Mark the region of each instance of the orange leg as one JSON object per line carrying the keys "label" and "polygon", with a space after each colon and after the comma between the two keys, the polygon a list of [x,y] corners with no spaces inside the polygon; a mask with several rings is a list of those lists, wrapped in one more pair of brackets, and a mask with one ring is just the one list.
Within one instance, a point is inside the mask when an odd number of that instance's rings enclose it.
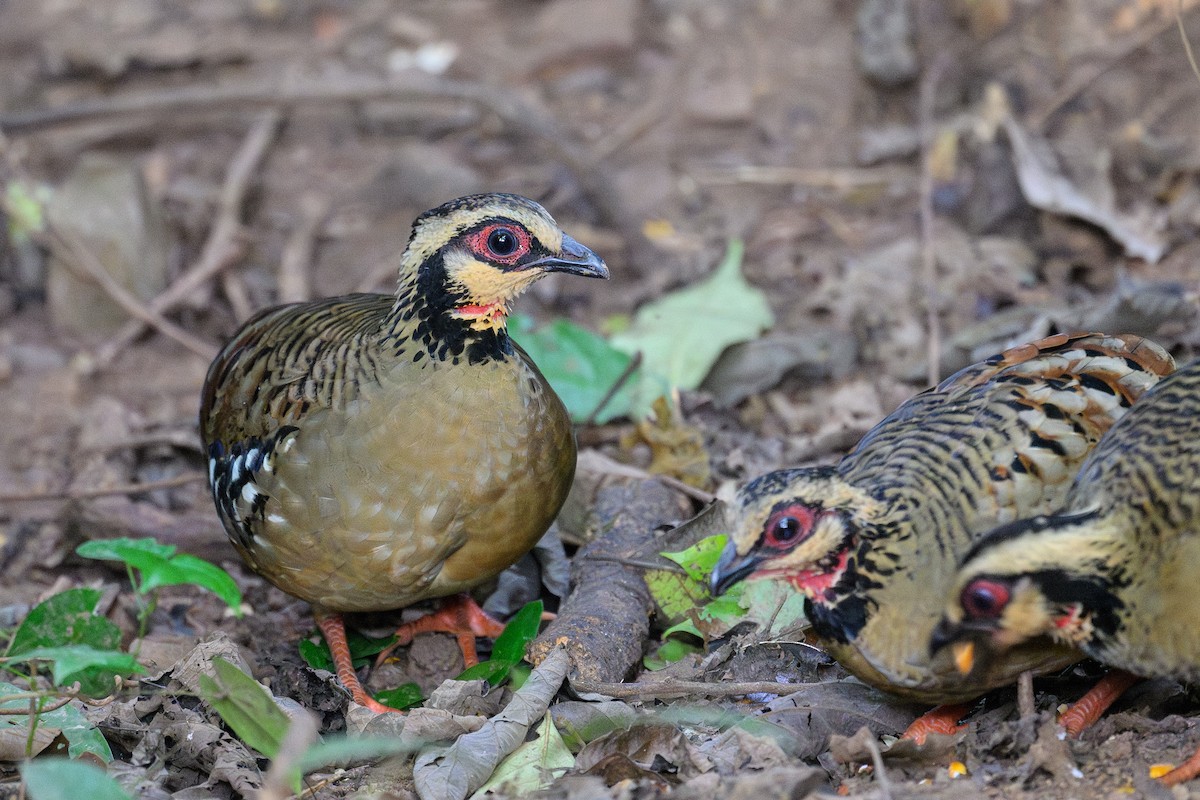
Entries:
{"label": "orange leg", "polygon": [[1142,679],[1122,670],[1113,670],[1108,673],[1066,711],[1061,714],[1059,721],[1065,728],[1069,737],[1076,738],[1087,728],[1096,722],[1103,713],[1127,690]]}
{"label": "orange leg", "polygon": [[1160,782],[1168,786],[1172,786],[1189,781],[1200,775],[1200,750],[1197,750],[1186,762],[1170,771],[1159,779]]}
{"label": "orange leg", "polygon": [[390,712],[404,713],[400,710],[382,704],[370,697],[360,683],[353,667],[346,637],[343,619],[340,614],[323,612],[314,609],[314,617],[328,645],[334,661],[337,675],[342,684],[350,691],[353,701],[377,713]]}
{"label": "orange leg", "polygon": [[966,725],[959,724],[961,719],[971,710],[974,704],[968,703],[963,704],[945,705],[939,706],[924,714],[916,720],[906,729],[900,738],[913,740],[918,745],[924,744],[928,735],[932,733],[951,735],[965,729]]}
{"label": "orange leg", "polygon": [[463,655],[464,667],[471,667],[479,662],[474,638],[481,637],[494,639],[503,631],[504,625],[486,614],[468,594],[462,594],[446,600],[439,610],[402,625],[396,630],[397,641],[379,654],[376,660],[376,665],[382,664],[396,647],[409,644],[417,633],[443,632],[455,635]]}

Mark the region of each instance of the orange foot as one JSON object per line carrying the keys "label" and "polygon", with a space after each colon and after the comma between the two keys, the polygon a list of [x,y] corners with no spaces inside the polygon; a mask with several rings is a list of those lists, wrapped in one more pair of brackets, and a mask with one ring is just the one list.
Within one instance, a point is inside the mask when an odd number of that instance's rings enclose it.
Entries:
{"label": "orange foot", "polygon": [[328,645],[335,664],[336,673],[340,681],[350,691],[353,701],[377,713],[392,712],[403,713],[403,711],[380,703],[367,694],[362,686],[352,665],[352,661],[347,642],[342,614],[330,613],[314,609],[314,617]]}
{"label": "orange foot", "polygon": [[[1125,671],[1113,670],[1108,673],[1066,711],[1061,714],[1059,721],[1065,728],[1069,737],[1076,738],[1087,728],[1094,724],[1105,711],[1126,691],[1141,679]],[[1200,764],[1196,768],[1200,772]]]}
{"label": "orange foot", "polygon": [[1159,779],[1160,782],[1168,786],[1172,786],[1189,781],[1200,775],[1200,749],[1198,749],[1185,763],[1175,768]]}
{"label": "orange foot", "polygon": [[960,720],[971,710],[973,704],[965,703],[963,704],[945,705],[939,706],[924,714],[912,723],[901,736],[902,739],[910,739],[918,745],[923,745],[928,735],[934,733],[951,735],[966,729],[966,725],[960,724]]}
{"label": "orange foot", "polygon": [[383,663],[397,647],[409,644],[416,634],[431,632],[443,632],[455,635],[463,655],[464,667],[471,667],[479,662],[475,641],[475,637],[496,638],[503,631],[504,625],[485,613],[468,594],[460,594],[445,601],[439,610],[402,625],[396,630],[397,641],[380,653],[375,662],[377,666]]}

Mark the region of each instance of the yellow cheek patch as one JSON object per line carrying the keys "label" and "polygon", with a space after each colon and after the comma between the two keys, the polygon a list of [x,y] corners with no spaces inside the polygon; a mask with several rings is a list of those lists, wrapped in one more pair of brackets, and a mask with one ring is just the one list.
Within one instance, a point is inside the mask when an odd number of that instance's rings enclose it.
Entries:
{"label": "yellow cheek patch", "polygon": [[539,269],[506,271],[475,259],[462,250],[446,254],[445,265],[451,289],[464,295],[466,302],[453,312],[460,318],[468,319],[475,329],[501,329],[506,325],[507,304],[543,274]]}

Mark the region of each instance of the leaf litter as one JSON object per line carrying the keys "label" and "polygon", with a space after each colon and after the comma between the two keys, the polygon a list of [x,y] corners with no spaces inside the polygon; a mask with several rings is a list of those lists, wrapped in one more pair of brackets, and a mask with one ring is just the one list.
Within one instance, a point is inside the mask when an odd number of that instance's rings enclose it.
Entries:
{"label": "leaf litter", "polygon": [[[594,421],[638,420],[664,393],[697,438],[639,435],[621,448],[618,426],[581,431],[610,458],[650,467],[656,445],[670,456],[662,469],[680,476],[703,459],[730,486],[764,469],[833,456],[923,381],[927,307],[938,313],[945,330],[942,367],[1076,324],[1167,332],[1177,353],[1195,352],[1195,228],[1194,105],[1160,40],[1123,52],[1108,30],[1146,4],[1071,5],[1047,26],[1045,8],[985,2],[921,24],[919,37],[960,54],[965,67],[939,87],[938,141],[958,149],[940,165],[934,240],[940,279],[933,297],[917,282],[913,150],[875,157],[894,162],[869,175],[852,168],[854,140],[897,121],[914,149],[923,139],[905,120],[903,87],[877,108],[860,90],[846,16],[814,5],[799,22],[786,5],[754,7],[609,4],[599,25],[585,4],[554,0],[531,12],[536,22],[570,7],[572,37],[553,56],[537,46],[512,47],[508,21],[478,29],[453,64],[468,81],[483,53],[508,53],[488,79],[536,95],[586,142],[590,131],[606,131],[604,169],[631,217],[623,227],[586,226],[622,279],[578,297],[548,283],[525,307],[539,319],[571,314],[531,333],[572,345],[536,356],[580,419],[590,416],[632,361],[600,334],[635,307],[662,315],[662,287],[683,286],[664,316],[611,334],[646,333],[645,359],[674,339],[690,352],[662,368],[686,389],[676,400],[669,379],[631,378]],[[820,666],[808,675],[786,600],[768,596],[754,622],[700,644],[669,667],[672,679],[767,682],[791,693],[802,680],[830,685],[773,700],[762,691],[727,701],[688,697],[687,704],[766,716],[793,738],[748,741],[741,727],[666,713],[686,705],[677,699],[556,703],[549,710],[570,751],[608,735],[604,769],[555,780],[547,796],[614,797],[673,786],[674,797],[800,797],[835,784],[850,793],[876,793],[869,746],[842,767],[827,760],[824,738],[866,720],[875,734],[901,727],[906,713]],[[380,159],[434,162],[460,184],[494,179],[584,218],[598,195],[584,170],[553,164],[555,147],[533,147],[472,108],[365,102],[331,137],[308,111],[266,166],[252,206],[236,210],[254,257],[215,288],[201,287],[177,315],[215,343],[230,326],[239,284],[251,307],[271,302],[278,237],[293,224],[291,199],[333,183],[354,202],[336,204],[314,252],[314,285],[322,295],[346,290],[395,250],[395,227],[429,204],[401,207],[427,187],[378,181]],[[289,644],[309,629],[296,605],[234,566],[258,619],[234,621],[201,592],[169,589],[141,645],[229,630],[242,648],[211,640],[190,660],[164,657],[171,669],[141,677],[143,697],[94,708],[75,701],[63,707],[97,723],[117,748],[116,774],[131,795],[228,796],[254,793],[264,765],[193,695],[218,656],[326,713],[321,727],[388,734],[393,748],[332,738],[300,770],[355,763],[480,729],[511,690],[472,684],[443,708],[373,718],[348,710],[332,676],[304,667]],[[11,241],[0,252],[0,391],[13,422],[2,431],[5,485],[89,490],[201,466],[201,459],[163,434],[190,436],[203,365],[151,337],[108,373],[89,370],[39,317],[39,251],[46,178],[0,172]],[[0,54],[14,79],[0,89],[0,117],[39,99],[52,77],[55,102],[176,80],[182,51],[189,71],[206,80],[215,69],[274,72],[292,27],[322,42],[321,57],[352,71],[357,60],[454,41],[461,25],[439,8],[333,9],[282,19],[271,5],[163,21],[157,13],[126,15],[121,31],[72,18],[70,2],[17,19],[0,7],[7,33]],[[71,590],[105,580],[103,571],[67,560],[81,537],[160,535],[188,552],[226,559],[230,554],[200,485],[127,497],[45,499],[7,514],[1,547],[7,615],[64,575]],[[955,753],[969,765],[969,791],[1055,798],[1146,788],[1136,750],[1165,742],[1162,760],[1188,755],[1187,721],[1168,712],[1194,707],[1178,695],[1144,705],[1106,718],[1095,742],[1058,743],[1016,765],[1034,738],[997,737],[1007,710],[986,712]],[[126,153],[152,142],[135,170],[172,212],[174,263],[189,258],[212,217],[213,184],[242,127],[210,113],[194,129],[184,108],[160,138],[125,118],[101,139]],[[1023,108],[996,145],[970,140],[981,75],[1019,90]],[[75,153],[97,147],[93,133],[64,145],[52,131],[11,140],[6,160],[28,147],[48,175],[70,175]],[[647,75],[661,68],[721,79],[722,92],[690,91],[682,103],[668,91],[643,99]],[[762,293],[740,316],[759,322],[738,347],[715,346],[728,331],[705,327],[717,304],[741,307],[749,285]],[[943,765],[907,768],[883,746],[892,790],[908,794]],[[321,773],[309,786],[317,796],[344,796],[369,769]],[[69,745],[72,726],[48,715],[33,738],[48,751]],[[107,612],[128,641],[137,602],[125,592]],[[747,241],[742,263],[703,275],[729,239]],[[730,52],[755,52],[758,35],[773,57],[730,70]],[[706,183],[703,175],[727,164],[750,166],[731,184]],[[786,339],[758,340],[767,309]],[[454,669],[430,679],[407,653],[401,661],[428,688]],[[717,404],[685,387],[704,373]],[[779,752],[819,761],[821,768],[778,763]],[[1131,52],[1150,69],[1109,69]],[[1047,61],[1013,62],[1014,43]],[[807,45],[797,26],[833,35]],[[34,25],[40,45],[13,51]],[[398,154],[394,132],[422,147]],[[618,251],[643,232],[650,248]],[[1041,714],[1069,690],[1043,695]],[[408,791],[404,774],[382,791]],[[1097,784],[1079,784],[1072,762]],[[726,366],[706,370],[715,350]],[[679,518],[677,507],[648,525]],[[621,735],[643,725],[662,732]]]}

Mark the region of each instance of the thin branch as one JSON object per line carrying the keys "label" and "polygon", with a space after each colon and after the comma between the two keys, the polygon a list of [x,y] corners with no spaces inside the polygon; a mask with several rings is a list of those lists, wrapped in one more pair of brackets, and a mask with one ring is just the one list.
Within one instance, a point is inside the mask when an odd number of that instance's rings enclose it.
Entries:
{"label": "thin branch", "polygon": [[147,114],[163,116],[238,108],[284,107],[302,103],[359,102],[381,99],[447,99],[475,104],[496,115],[511,129],[547,143],[560,161],[570,168],[604,220],[626,231],[640,232],[640,223],[625,205],[607,173],[598,167],[597,160],[561,128],[557,120],[515,91],[483,83],[409,73],[403,77],[387,78],[359,75],[316,80],[305,78],[248,84],[174,87],[170,90],[117,95],[27,111],[0,113],[0,130],[10,136],[61,125]]}
{"label": "thin branch", "polygon": [[[0,700],[6,703],[11,701],[28,699],[32,705],[39,699],[47,697],[59,697],[60,699],[49,705],[39,708],[35,708],[34,715],[51,712],[63,707],[76,698],[80,690],[80,682],[75,682],[71,687],[67,688],[65,696],[61,691],[35,692],[21,692],[3,696]],[[30,716],[29,708],[14,709],[0,708],[0,716]]]}
{"label": "thin branch", "polygon": [[630,683],[571,680],[571,688],[579,694],[592,693],[620,699],[647,698],[667,698],[680,696],[699,695],[714,697],[741,696],[751,694],[789,695],[819,685],[814,683],[778,683],[770,681],[720,682],[688,681],[668,679],[664,680]]}
{"label": "thin branch", "polygon": [[288,238],[283,248],[278,273],[278,293],[280,303],[304,302],[311,299],[311,271],[314,252],[321,228],[329,214],[330,203],[327,198],[306,194],[300,198],[300,218]]}
{"label": "thin branch", "polygon": [[1051,116],[1099,78],[1120,64],[1125,58],[1149,44],[1154,39],[1176,23],[1173,17],[1146,26],[1131,38],[1115,46],[1109,56],[1098,63],[1085,65],[1074,73],[1043,108],[1030,115],[1028,125],[1030,129],[1041,129]]}
{"label": "thin branch", "polygon": [[921,270],[926,306],[927,348],[927,383],[932,386],[938,383],[940,376],[941,330],[938,297],[937,262],[934,247],[934,222],[933,201],[934,181],[931,155],[933,148],[931,133],[937,85],[949,62],[943,53],[938,56],[922,78],[919,91],[918,108],[918,125],[919,139],[922,143],[920,172],[919,211]]}
{"label": "thin branch", "polygon": [[887,775],[880,748],[874,736],[865,737],[864,742],[870,753],[875,773],[876,781],[884,800],[892,800],[891,784]]}
{"label": "thin branch", "polygon": [[587,469],[595,472],[643,480],[656,480],[673,489],[705,504],[711,503],[716,499],[715,495],[685,483],[671,476],[649,472],[638,467],[621,463],[595,450],[587,450],[579,456],[579,469]]}
{"label": "thin branch", "polygon": [[643,357],[640,349],[631,359],[623,371],[609,388],[597,404],[585,419],[583,425],[588,426],[594,425],[599,414],[611,401],[617,393],[630,379],[642,363]]}
{"label": "thin branch", "polygon": [[[222,186],[216,217],[197,262],[169,287],[148,303],[147,308],[156,313],[165,313],[191,296],[207,282],[236,262],[244,255],[245,245],[240,241],[242,208],[250,182],[275,137],[282,117],[279,111],[273,109],[260,113],[228,167]],[[109,364],[121,350],[139,336],[145,328],[141,320],[135,319],[128,322],[107,342],[98,349],[95,355],[96,363],[101,366]]]}
{"label": "thin branch", "polygon": [[1194,75],[1200,80],[1200,67],[1198,67],[1195,55],[1183,23],[1184,7],[1184,0],[1179,0],[1175,16],[1181,38],[1189,64]]}
{"label": "thin branch", "polygon": [[78,500],[110,496],[142,493],[156,490],[174,488],[191,484],[206,479],[202,473],[190,473],[166,479],[101,488],[70,489],[43,491],[32,491],[0,493],[0,502],[21,502],[55,500]]}
{"label": "thin branch", "polygon": [[148,307],[128,289],[116,280],[85,244],[73,233],[47,220],[45,235],[50,240],[69,266],[75,266],[74,271],[82,278],[93,282],[131,317],[169,337],[201,357],[211,360],[217,353],[216,348],[195,336]]}

